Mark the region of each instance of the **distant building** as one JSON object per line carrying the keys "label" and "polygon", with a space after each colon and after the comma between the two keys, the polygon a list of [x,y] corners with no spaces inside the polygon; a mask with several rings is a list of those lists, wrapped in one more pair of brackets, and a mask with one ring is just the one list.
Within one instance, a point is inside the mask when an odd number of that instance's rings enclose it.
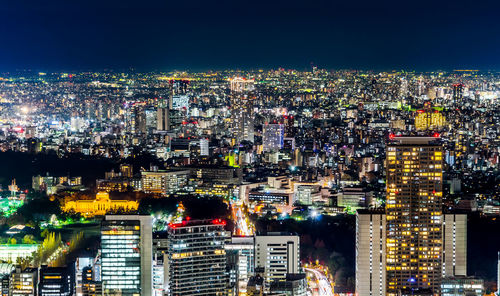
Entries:
{"label": "distant building", "polygon": [[284,144],[284,128],[283,124],[265,124],[263,127],[263,151],[266,152],[274,151],[282,149]]}
{"label": "distant building", "polygon": [[255,81],[252,79],[248,79],[241,77],[233,77],[235,78],[230,78],[228,79],[230,84],[230,90],[233,92],[246,92],[253,91],[255,87],[254,85]]}
{"label": "distant building", "polygon": [[141,181],[142,186],[141,190],[148,193],[154,193],[163,194],[174,193],[183,188],[187,183],[190,172],[187,170],[180,171],[145,171],[141,172]]}
{"label": "distant building", "polygon": [[419,130],[436,130],[441,129],[445,126],[446,122],[445,116],[441,113],[437,111],[433,110],[418,110],[415,119],[415,127]]}
{"label": "distant building", "polygon": [[247,296],[263,296],[264,294],[264,279],[263,277],[259,275],[255,275],[255,276],[250,277],[248,282],[247,285]]}
{"label": "distant building", "polygon": [[157,128],[156,126],[157,131],[166,131],[170,130],[170,118],[169,111],[168,107],[158,107],[157,110]]}
{"label": "distant building", "polygon": [[321,195],[319,190],[319,186],[307,185],[299,185],[296,190],[295,193],[295,202],[301,205],[312,205],[314,201],[315,201],[319,199]]}
{"label": "distant building", "polygon": [[0,295],[3,296],[9,296],[10,273],[9,271],[9,274],[1,275],[0,280]]}

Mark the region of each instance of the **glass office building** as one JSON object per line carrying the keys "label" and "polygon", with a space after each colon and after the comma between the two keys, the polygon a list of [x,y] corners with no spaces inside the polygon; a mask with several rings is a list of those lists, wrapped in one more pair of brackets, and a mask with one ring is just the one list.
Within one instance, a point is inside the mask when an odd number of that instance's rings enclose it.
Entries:
{"label": "glass office building", "polygon": [[101,232],[102,264],[101,274],[103,289],[103,295],[144,295],[152,295],[152,234],[151,217],[147,216],[135,216],[131,215],[115,216],[110,215],[102,223]]}

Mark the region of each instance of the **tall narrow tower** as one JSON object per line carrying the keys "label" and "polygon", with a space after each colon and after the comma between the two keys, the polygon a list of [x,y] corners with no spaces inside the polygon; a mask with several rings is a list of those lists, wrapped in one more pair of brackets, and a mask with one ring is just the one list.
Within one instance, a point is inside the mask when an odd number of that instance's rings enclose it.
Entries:
{"label": "tall narrow tower", "polygon": [[387,170],[386,235],[386,281],[387,295],[395,296],[399,294],[419,290],[428,290],[435,295],[439,294],[442,266],[442,147],[437,138],[429,137],[392,137],[387,149],[386,166]]}

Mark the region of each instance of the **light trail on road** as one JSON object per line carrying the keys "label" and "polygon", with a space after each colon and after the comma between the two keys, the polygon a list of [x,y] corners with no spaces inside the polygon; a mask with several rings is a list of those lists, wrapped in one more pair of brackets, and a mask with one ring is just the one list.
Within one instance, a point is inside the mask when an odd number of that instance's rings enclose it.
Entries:
{"label": "light trail on road", "polygon": [[328,279],[324,273],[315,269],[309,268],[303,268],[308,272],[312,273],[317,280],[319,291],[319,295],[322,296],[334,296],[333,290],[331,285]]}

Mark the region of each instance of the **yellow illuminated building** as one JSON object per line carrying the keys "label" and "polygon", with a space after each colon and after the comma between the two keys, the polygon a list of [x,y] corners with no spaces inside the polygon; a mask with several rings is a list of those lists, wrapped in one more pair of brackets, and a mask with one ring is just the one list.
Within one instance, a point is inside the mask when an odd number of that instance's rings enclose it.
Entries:
{"label": "yellow illuminated building", "polygon": [[415,119],[415,127],[419,130],[436,130],[440,129],[444,127],[446,123],[446,119],[444,115],[440,112],[431,108],[430,103],[426,103],[423,110],[418,110]]}
{"label": "yellow illuminated building", "polygon": [[392,296],[400,295],[406,291],[414,288],[431,289],[434,295],[439,295],[442,272],[442,162],[443,156],[442,147],[434,137],[393,137],[387,148],[386,166],[387,170],[386,225],[386,281],[387,295]]}
{"label": "yellow illuminated building", "polygon": [[226,197],[230,197],[233,193],[236,188],[236,186],[234,185],[220,184],[214,184],[210,186],[197,187],[195,190],[195,194],[206,196]]}
{"label": "yellow illuminated building", "polygon": [[86,217],[90,217],[95,216],[104,215],[110,211],[117,210],[129,211],[133,211],[138,209],[138,201],[120,200],[111,200],[109,197],[109,193],[105,192],[98,192],[94,200],[83,200],[69,201],[65,203],[63,207],[63,211],[67,212],[72,211],[82,214]]}

